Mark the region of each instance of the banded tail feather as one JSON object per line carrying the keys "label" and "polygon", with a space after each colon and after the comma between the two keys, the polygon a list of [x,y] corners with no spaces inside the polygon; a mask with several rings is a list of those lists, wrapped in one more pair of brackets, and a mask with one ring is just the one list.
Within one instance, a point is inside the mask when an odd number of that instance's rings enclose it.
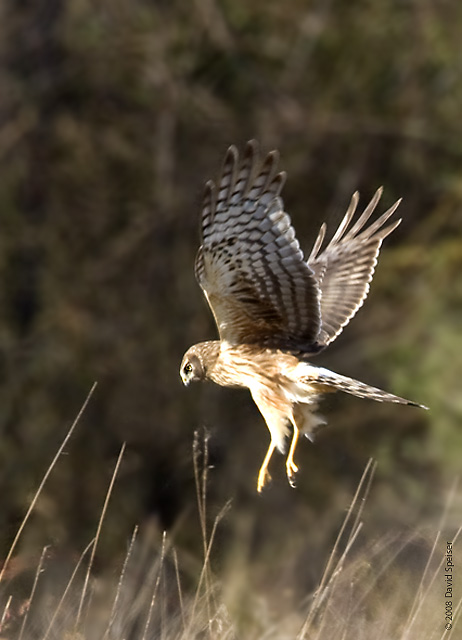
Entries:
{"label": "banded tail feather", "polygon": [[328,386],[361,398],[367,398],[381,402],[389,402],[414,406],[429,410],[426,406],[399,396],[387,392],[359,381],[355,379],[335,373],[327,369],[316,367],[317,378],[316,383]]}

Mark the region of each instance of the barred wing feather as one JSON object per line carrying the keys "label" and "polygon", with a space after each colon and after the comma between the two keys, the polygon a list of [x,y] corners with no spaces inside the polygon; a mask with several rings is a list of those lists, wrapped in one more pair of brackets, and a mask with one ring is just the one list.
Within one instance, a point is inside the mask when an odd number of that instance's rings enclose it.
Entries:
{"label": "barred wing feather", "polygon": [[221,177],[216,186],[211,181],[206,185],[201,223],[202,241],[196,260],[196,276],[206,296],[215,318],[221,339],[232,344],[246,343],[281,349],[305,349],[316,341],[320,327],[319,287],[312,268],[305,260],[280,196],[285,179],[285,173],[277,173],[277,152],[270,152],[259,171],[256,142],[248,142],[241,164],[235,147],[230,147],[225,159]]}
{"label": "barred wing feather", "polygon": [[307,264],[313,269],[321,290],[321,326],[318,340],[319,346],[326,346],[336,338],[362,305],[368,293],[382,242],[400,223],[401,219],[396,220],[387,226],[384,226],[400,203],[400,199],[373,223],[365,228],[365,226],[376,207],[382,194],[381,187],[375,194],[366,208],[354,224],[350,225],[358,204],[359,197],[358,193],[354,193],[347,211],[339,227],[331,240],[324,249],[320,251],[326,232],[326,224],[322,225]]}

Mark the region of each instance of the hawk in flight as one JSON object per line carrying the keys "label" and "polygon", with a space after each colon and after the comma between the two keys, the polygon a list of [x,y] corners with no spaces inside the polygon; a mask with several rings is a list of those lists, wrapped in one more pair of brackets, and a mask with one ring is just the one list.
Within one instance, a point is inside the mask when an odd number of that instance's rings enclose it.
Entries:
{"label": "hawk in flight", "polygon": [[257,488],[260,492],[269,477],[268,466],[275,447],[284,452],[285,439],[292,431],[292,438],[286,461],[287,478],[293,487],[297,470],[294,455],[300,432],[311,439],[316,427],[324,422],[316,413],[318,400],[323,393],[340,390],[362,398],[419,406],[415,403],[310,363],[310,359],[335,339],[361,306],[367,296],[382,241],[400,224],[400,219],[389,221],[401,201],[396,203],[371,224],[366,225],[381,196],[380,188],[361,215],[352,223],[359,199],[358,193],[354,194],[344,218],[330,241],[322,249],[327,225],[322,225],[309,257],[305,259],[280,195],[285,179],[285,172],[277,172],[278,152],[270,152],[263,163],[259,163],[257,143],[249,141],[241,162],[234,146],[229,147],[217,186],[211,180],[206,184],[201,221],[202,244],[196,257],[195,274],[213,313],[219,332],[220,340],[202,342],[191,347],[183,357],[180,372],[184,384],[207,379],[224,386],[248,388],[270,431],[271,441],[259,472]]}

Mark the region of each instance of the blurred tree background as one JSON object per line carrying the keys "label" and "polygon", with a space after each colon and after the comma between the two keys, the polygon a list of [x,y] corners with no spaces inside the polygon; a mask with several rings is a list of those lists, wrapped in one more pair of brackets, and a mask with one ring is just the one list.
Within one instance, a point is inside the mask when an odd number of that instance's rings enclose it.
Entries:
{"label": "blurred tree background", "polygon": [[[103,565],[123,548],[135,524],[150,522],[175,533],[178,546],[194,556],[201,548],[192,463],[193,431],[205,426],[210,432],[209,516],[211,521],[229,497],[234,500],[216,548],[232,550],[246,541],[248,563],[273,558],[265,577],[295,573],[284,558],[304,559],[301,581],[310,584],[318,577],[344,509],[369,457],[377,458],[378,468],[369,506],[371,528],[406,528],[439,510],[440,490],[459,469],[462,452],[462,332],[462,57],[460,53],[462,6],[457,0],[433,1],[363,0],[347,1],[145,0],[11,0],[2,5],[0,27],[0,271],[0,523],[2,556],[6,551],[36,487],[94,380],[100,383],[75,436],[48,483],[22,544],[25,551],[51,541],[58,549],[81,550],[93,534],[121,442],[128,442],[99,555]],[[381,212],[401,195],[402,225],[386,242],[368,302],[337,342],[315,362],[431,406],[431,412],[365,401],[339,394],[326,400],[322,409],[330,425],[313,444],[303,441],[296,452],[300,470],[296,491],[287,486],[282,457],[273,458],[273,484],[259,497],[255,490],[257,472],[270,436],[248,393],[200,385],[184,390],[177,371],[183,353],[194,342],[215,337],[214,323],[193,274],[202,190],[206,179],[216,177],[227,146],[257,138],[265,152],[278,147],[288,178],[283,197],[306,253],[324,219],[332,232],[357,188],[364,207],[378,186],[385,185]]]}

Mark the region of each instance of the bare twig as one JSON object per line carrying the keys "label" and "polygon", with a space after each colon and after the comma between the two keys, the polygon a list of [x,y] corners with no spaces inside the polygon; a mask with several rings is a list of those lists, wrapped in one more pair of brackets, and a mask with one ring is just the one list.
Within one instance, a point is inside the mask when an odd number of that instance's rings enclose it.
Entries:
{"label": "bare twig", "polygon": [[33,584],[29,598],[29,605],[26,610],[22,623],[19,635],[17,640],[22,640],[23,635],[26,625],[28,617],[30,607],[30,603],[32,602],[36,589],[39,578],[48,548],[48,546],[45,546],[42,551],[42,552],[36,572]]}
{"label": "bare twig", "polygon": [[75,624],[75,631],[77,631],[79,625],[84,603],[89,581],[97,546],[109,501],[123,456],[126,447],[126,443],[123,443],[119,455],[111,480],[106,496],[105,500],[99,521],[91,554],[83,587],[80,601]]}
{"label": "bare twig", "polygon": [[8,614],[12,600],[12,595],[10,595],[7,600],[2,616],[0,620],[0,631],[2,631],[3,627],[3,625],[8,615]]}
{"label": "bare twig", "polygon": [[111,611],[109,622],[107,628],[105,632],[102,640],[106,639],[114,623],[117,611],[117,607],[121,594],[123,581],[125,576],[126,569],[132,552],[134,544],[138,531],[138,525],[134,529],[127,553],[126,554],[120,575],[119,579],[116,593]]}
{"label": "bare twig", "polygon": [[159,566],[153,593],[150,604],[143,634],[142,640],[146,640],[149,627],[152,618],[152,614],[161,578],[165,556],[166,546],[166,533],[164,530],[162,542],[161,555],[159,561]]}
{"label": "bare twig", "polygon": [[84,558],[95,541],[94,537],[86,547],[80,556],[78,561],[74,569],[58,604],[51,620],[48,627],[42,640],[47,640],[51,630],[54,625],[72,584],[75,578]]}
{"label": "bare twig", "polygon": [[62,443],[47,470],[33,498],[25,516],[17,532],[6,558],[0,573],[0,583],[1,583],[5,572],[11,558],[26,524],[49,477],[53,469],[67,444],[82,416],[97,385],[96,381],[91,388],[83,404]]}
{"label": "bare twig", "polygon": [[372,459],[369,459],[361,478],[339,533],[337,537],[332,551],[318,587],[315,594],[314,599],[307,617],[296,640],[303,640],[313,620],[315,615],[325,598],[325,590],[331,580],[335,578],[341,568],[344,558],[347,552],[351,547],[358,534],[362,524],[356,519],[348,540],[346,548],[340,559],[336,564],[336,570],[333,569],[337,554],[339,545],[351,516],[358,501],[364,484],[366,484],[366,493],[369,489],[371,480],[367,481],[369,474],[374,474],[375,466]]}

